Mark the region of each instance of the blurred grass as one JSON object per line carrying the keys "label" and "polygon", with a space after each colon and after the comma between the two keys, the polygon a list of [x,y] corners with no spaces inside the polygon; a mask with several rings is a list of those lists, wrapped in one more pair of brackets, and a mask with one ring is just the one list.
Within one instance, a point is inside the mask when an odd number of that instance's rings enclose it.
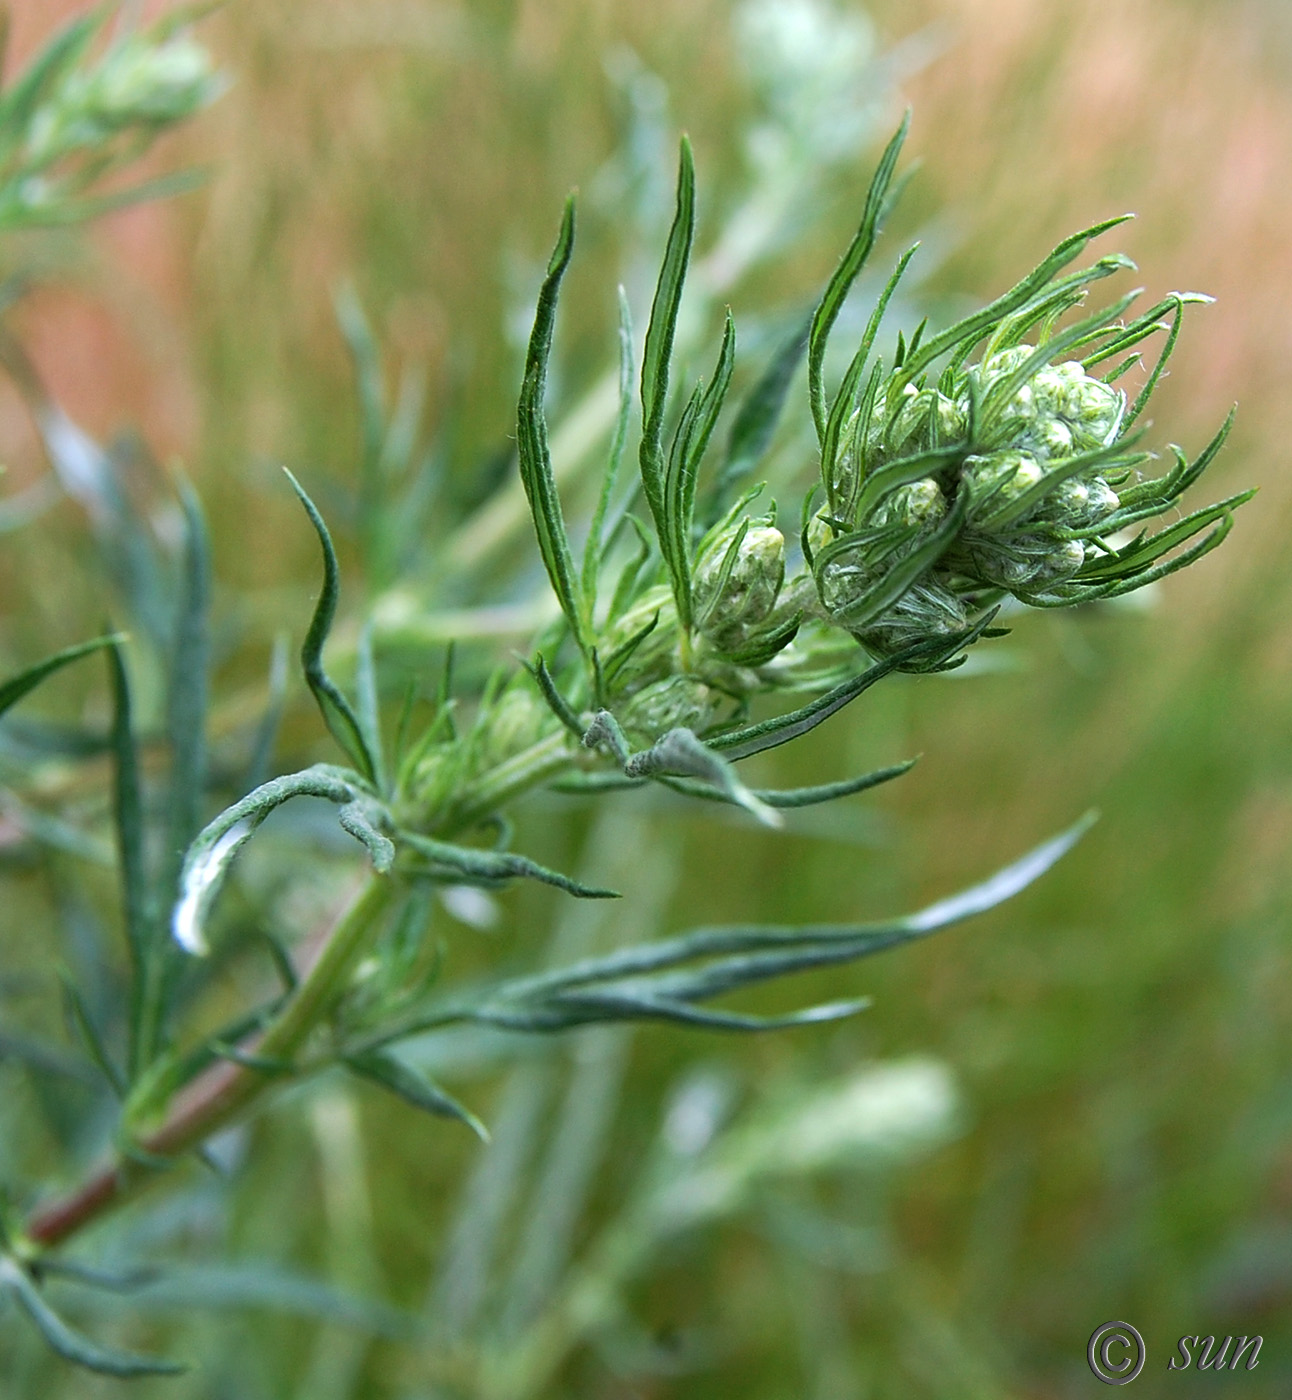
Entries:
{"label": "blurred grass", "polygon": [[[666,1086],[698,1060],[751,1085],[808,1083],[871,1056],[932,1051],[963,1077],[971,1117],[963,1137],[900,1180],[890,1269],[847,1274],[777,1247],[755,1218],[674,1247],[632,1300],[657,1350],[677,1352],[679,1375],[651,1380],[582,1352],[558,1394],[1062,1398],[1092,1393],[1084,1342],[1110,1316],[1135,1322],[1150,1344],[1138,1396],[1203,1393],[1164,1367],[1179,1334],[1263,1332],[1266,1346],[1242,1393],[1273,1398],[1292,1388],[1292,978],[1288,941],[1292,745],[1285,557],[1292,220],[1292,49],[1277,5],[1037,0],[877,0],[870,10],[887,40],[926,31],[942,53],[904,85],[917,110],[912,148],[923,160],[900,225],[935,228],[949,251],[934,288],[946,297],[996,290],[1073,227],[1128,207],[1142,212],[1123,240],[1151,293],[1195,287],[1220,299],[1192,317],[1157,412],[1186,447],[1198,448],[1235,398],[1242,410],[1214,489],[1263,488],[1222,551],[1165,586],[1149,611],[1021,620],[1007,648],[1016,669],[893,687],[817,734],[792,775],[805,782],[922,752],[915,774],[809,841],[681,817],[685,854],[664,927],[749,915],[825,919],[877,914],[932,898],[994,867],[1097,803],[1104,820],[1056,873],[1001,912],[846,976],[876,996],[876,1009],[856,1024],[736,1043],[651,1030],[637,1037],[616,1134],[594,1190],[594,1216],[605,1216],[654,1127]],[[212,166],[210,186],[181,205],[117,215],[71,263],[75,290],[40,293],[19,321],[56,393],[90,428],[138,423],[162,453],[183,452],[207,500],[226,615],[260,646],[232,658],[226,681],[253,681],[276,627],[305,624],[315,549],[276,475],[280,460],[344,487],[356,459],[357,415],[330,295],[351,277],[394,357],[428,368],[427,424],[449,423],[453,494],[470,500],[504,464],[519,364],[515,331],[568,186],[590,183],[617,140],[606,56],[626,44],[669,85],[668,129],[692,132],[708,209],[733,192],[748,92],[728,44],[731,5],[708,0],[440,3],[267,0],[232,6],[208,26],[238,85],[176,151]],[[418,1309],[472,1140],[360,1093],[352,1107],[280,1110],[256,1124],[226,1246],[287,1260]],[[164,1394],[238,1394],[238,1360],[267,1395],[430,1395],[424,1353],[398,1341],[363,1342],[338,1360],[330,1327],[240,1313],[186,1333],[210,1369]],[[97,619],[94,591],[78,579],[79,524],[67,506],[17,536],[0,567],[4,650],[25,656]],[[606,361],[624,237],[613,210],[593,201],[562,316],[563,396],[589,384]],[[858,150],[857,181],[815,214],[805,239],[742,298],[810,296],[848,236],[868,153]],[[546,809],[525,819],[536,856],[574,864],[581,822],[553,823]],[[496,939],[532,948],[554,905],[520,897]],[[14,481],[29,479],[37,460],[6,392],[0,432]],[[818,1192],[821,1207],[863,1224],[879,1207],[853,1178]],[[366,1205],[328,1192],[357,1140]],[[20,47],[54,23],[56,6],[16,4]],[[39,925],[40,887],[28,881],[6,914],[16,930]],[[41,1375],[41,1394],[99,1395],[101,1383]],[[372,1258],[334,1258],[327,1241],[369,1238]],[[34,1177],[50,1144],[31,1141],[21,1159]],[[471,1088],[478,1108],[498,1102],[486,1073]],[[186,1226],[200,1252],[221,1227]],[[34,1370],[0,1394],[37,1394]],[[308,718],[290,731],[289,746],[313,742]]]}

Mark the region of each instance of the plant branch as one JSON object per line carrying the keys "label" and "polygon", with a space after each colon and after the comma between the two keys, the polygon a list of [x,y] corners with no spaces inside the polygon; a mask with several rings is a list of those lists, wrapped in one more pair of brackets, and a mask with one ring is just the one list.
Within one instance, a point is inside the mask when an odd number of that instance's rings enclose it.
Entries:
{"label": "plant branch", "polygon": [[[220,1061],[196,1078],[177,1095],[159,1126],[135,1139],[135,1156],[120,1153],[91,1171],[77,1187],[34,1211],[24,1231],[26,1240],[38,1250],[55,1247],[92,1222],[131,1201],[160,1175],[153,1158],[172,1163],[250,1110],[275,1081],[273,1076],[248,1064]],[[253,1046],[257,1057],[265,1061],[292,1062],[333,1006],[368,943],[371,932],[392,898],[391,881],[371,876],[323,942],[317,958],[282,1011]]]}

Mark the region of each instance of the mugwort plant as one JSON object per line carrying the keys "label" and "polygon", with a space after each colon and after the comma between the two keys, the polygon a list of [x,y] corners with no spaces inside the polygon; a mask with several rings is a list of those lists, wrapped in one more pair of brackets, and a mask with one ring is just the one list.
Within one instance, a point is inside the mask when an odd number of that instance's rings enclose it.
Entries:
{"label": "mugwort plant", "polygon": [[[655,784],[700,802],[729,804],[774,829],[788,811],[853,795],[902,776],[910,762],[807,787],[767,790],[744,780],[742,761],[800,739],[892,675],[948,672],[1001,632],[1007,608],[1065,608],[1126,595],[1196,561],[1224,540],[1245,493],[1182,514],[1177,505],[1220,452],[1229,420],[1195,458],[1174,447],[1160,475],[1145,441],[1144,414],[1196,294],[1176,293],[1135,314],[1136,291],[1091,310],[1090,289],[1133,266],[1119,254],[1081,263],[1089,245],[1123,221],[1106,219],[1066,239],[1014,286],[953,325],[885,338],[884,316],[917,250],[902,253],[837,376],[827,355],[846,300],[876,247],[908,126],[904,120],[878,161],[855,234],[810,316],[733,406],[738,338],[729,312],[706,378],[683,384],[675,346],[697,224],[692,148],[682,140],[673,215],[640,350],[626,296],[620,294],[617,412],[592,511],[572,530],[549,449],[546,391],[561,287],[575,250],[576,202],[568,201],[538,299],[516,411],[516,457],[539,555],[557,607],[524,656],[480,682],[455,680],[450,656],[428,716],[410,702],[396,715],[369,629],[360,634],[353,695],[334,680],[325,661],[343,586],[330,526],[300,480],[288,477],[319,547],[322,588],[299,654],[305,681],[337,750],[335,761],[245,781],[212,816],[217,781],[207,754],[210,565],[199,498],[182,484],[178,555],[121,546],[130,503],[114,491],[111,459],[56,411],[8,331],[2,357],[31,404],[54,464],[90,504],[99,542],[130,609],[131,636],[113,629],[28,667],[0,685],[0,712],[9,712],[52,673],[95,652],[106,658],[112,720],[94,748],[110,762],[110,820],[131,976],[119,999],[121,1034],[104,1035],[101,1009],[69,978],[65,991],[72,1024],[119,1106],[104,1157],[66,1190],[14,1192],[0,1217],[0,1289],[64,1358],[118,1376],[168,1371],[173,1363],[100,1347],[62,1320],[44,1293],[51,1276],[111,1284],[64,1253],[83,1229],[132,1200],[280,1087],[338,1068],[485,1135],[476,1114],[396,1052],[402,1041],[467,1024],[537,1035],[638,1020],[748,1033],[848,1017],[867,1004],[856,997],[760,1017],[724,1001],[728,994],[808,969],[840,966],[921,937],[1001,903],[1042,875],[1082,834],[1086,818],[977,885],[906,916],[876,923],[710,926],[529,973],[459,984],[446,977],[428,919],[434,891],[540,881],[577,900],[612,900],[615,891],[548,867],[512,846],[509,808],[539,788],[588,797]],[[152,28],[126,27],[99,49],[103,12],[69,26],[0,96],[0,230],[80,220],[159,186],[101,190],[158,133],[201,109],[222,87],[183,12]],[[270,947],[279,982],[213,1029],[187,1023],[205,964],[244,954],[220,898],[237,857],[284,803],[320,800],[367,857],[368,875],[334,925]],[[770,498],[758,470],[804,362],[817,478],[790,509]],[[162,761],[145,750],[135,652],[161,676]],[[711,1214],[741,1194],[748,1171],[712,1176]],[[1156,337],[1163,343],[1136,393],[1122,387]],[[20,763],[3,780],[21,796]]]}

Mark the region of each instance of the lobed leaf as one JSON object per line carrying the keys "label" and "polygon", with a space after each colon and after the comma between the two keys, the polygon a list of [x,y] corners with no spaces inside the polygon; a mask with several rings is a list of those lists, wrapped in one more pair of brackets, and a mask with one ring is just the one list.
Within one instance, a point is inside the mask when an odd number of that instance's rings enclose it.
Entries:
{"label": "lobed leaf", "polygon": [[[704,928],[672,938],[627,948],[532,976],[507,980],[456,1001],[428,1007],[382,1030],[370,1043],[374,1047],[424,1030],[465,1022],[478,1022],[523,1031],[552,1032],[597,1021],[671,1019],[723,1029],[756,1030],[787,1021],[765,1021],[721,1011],[697,1010],[692,1003],[792,974],[850,962],[923,937],[991,909],[1025,889],[1068,852],[1092,824],[1096,815],[1090,812],[1069,828],[981,882],[907,916],[871,924],[787,926],[742,925]],[[851,1002],[794,1012],[795,1023],[850,1013],[863,1003]]]}

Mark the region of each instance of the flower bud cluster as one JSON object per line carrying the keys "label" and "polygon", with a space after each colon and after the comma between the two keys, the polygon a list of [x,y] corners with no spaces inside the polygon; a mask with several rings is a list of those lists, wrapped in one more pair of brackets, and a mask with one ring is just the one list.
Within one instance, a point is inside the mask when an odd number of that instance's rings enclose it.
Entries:
{"label": "flower bud cluster", "polygon": [[212,97],[216,81],[208,53],[198,43],[180,36],[159,45],[139,35],[112,46],[96,66],[71,72],[54,99],[36,111],[28,131],[27,156],[34,165],[46,166],[77,151],[93,147],[129,128],[158,128],[176,123],[194,114]]}
{"label": "flower bud cluster", "polygon": [[[1078,576],[1100,531],[1120,508],[1117,486],[1129,477],[1116,445],[1125,412],[1125,396],[1072,361],[1026,370],[1041,357],[1032,345],[1020,344],[995,353],[933,388],[903,382],[877,394],[865,424],[856,412],[845,433],[831,481],[833,501],[856,502],[852,517],[841,520],[828,505],[808,537],[819,548],[816,578],[823,610],[879,655],[964,628],[974,607],[1003,591],[1025,602],[1045,600],[1054,587]],[[927,474],[904,480],[906,462],[915,473],[927,462]]]}
{"label": "flower bud cluster", "polygon": [[152,30],[135,31],[110,43],[97,58],[85,58],[86,51],[107,15],[106,9],[97,21],[73,27],[56,37],[40,61],[47,65],[39,97],[11,125],[4,159],[0,166],[0,224],[26,224],[84,216],[76,201],[108,172],[135,158],[154,136],[194,115],[220,92],[222,83],[205,48],[184,34],[162,35]]}

